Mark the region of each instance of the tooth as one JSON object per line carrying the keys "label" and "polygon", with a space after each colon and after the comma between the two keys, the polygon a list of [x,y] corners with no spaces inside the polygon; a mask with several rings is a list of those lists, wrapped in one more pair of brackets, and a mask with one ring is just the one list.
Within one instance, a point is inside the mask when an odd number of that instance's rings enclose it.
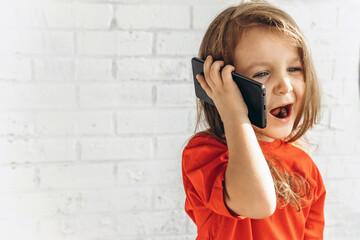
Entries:
{"label": "tooth", "polygon": [[285,118],[283,117],[287,117],[288,113],[287,115],[287,111],[286,108],[282,107],[281,110],[281,111],[280,113],[281,117]]}

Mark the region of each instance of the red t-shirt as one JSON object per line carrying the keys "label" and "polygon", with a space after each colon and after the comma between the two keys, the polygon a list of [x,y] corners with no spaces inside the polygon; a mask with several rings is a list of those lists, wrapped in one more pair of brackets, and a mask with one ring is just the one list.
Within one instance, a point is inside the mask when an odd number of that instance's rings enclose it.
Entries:
{"label": "red t-shirt", "polygon": [[182,164],[182,170],[184,187],[186,195],[185,210],[197,227],[197,240],[207,240],[211,239],[228,240],[238,239],[241,240],[280,240],[323,239],[324,221],[324,202],[326,193],[320,172],[308,154],[289,143],[279,140],[272,142],[259,142],[261,149],[268,154],[278,159],[288,171],[300,173],[306,178],[310,185],[313,192],[313,199],[309,205],[299,211],[289,204],[282,208],[277,207],[273,215],[264,219],[252,219],[235,215],[229,211],[225,204],[223,196],[225,172],[228,162],[228,147],[208,134],[204,133],[198,133],[189,142],[183,151]]}

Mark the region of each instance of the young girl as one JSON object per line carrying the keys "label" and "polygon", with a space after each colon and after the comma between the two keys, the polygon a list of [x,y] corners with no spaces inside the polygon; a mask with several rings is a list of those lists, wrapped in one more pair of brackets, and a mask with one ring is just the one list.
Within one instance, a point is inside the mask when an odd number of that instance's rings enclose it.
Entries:
{"label": "young girl", "polygon": [[[318,83],[310,56],[304,38],[295,22],[288,14],[264,2],[255,1],[228,8],[220,13],[210,25],[203,39],[198,56],[204,60],[204,76],[197,74],[197,79],[207,94],[214,102],[215,107],[200,100],[198,124],[202,115],[209,129],[195,134],[184,149],[182,164],[183,179],[186,196],[185,210],[196,225],[199,240],[217,239],[222,240],[234,239],[275,240],[323,239],[325,189],[319,170],[309,156],[295,144],[317,121],[320,102]],[[248,111],[241,94],[231,75],[232,71],[262,83],[266,86],[267,126],[263,130],[251,124],[248,117]]]}

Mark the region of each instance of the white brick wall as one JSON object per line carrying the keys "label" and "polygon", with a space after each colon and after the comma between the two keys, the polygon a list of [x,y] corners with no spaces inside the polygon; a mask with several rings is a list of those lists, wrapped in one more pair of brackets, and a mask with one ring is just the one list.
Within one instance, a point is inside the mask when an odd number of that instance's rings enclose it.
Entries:
{"label": "white brick wall", "polygon": [[[0,239],[13,240],[54,240],[58,239],[79,240],[117,239],[126,240],[187,240],[194,239],[196,229],[183,210],[184,198],[180,165],[182,148],[192,133],[195,119],[195,101],[191,76],[190,58],[196,54],[206,28],[215,15],[228,6],[239,2],[234,0],[82,0],[18,0],[0,2]],[[360,234],[360,193],[360,135],[359,60],[360,31],[358,27],[360,6],[357,0],[322,0],[318,1],[270,0],[293,16],[305,33],[309,41],[323,90],[322,122],[308,135],[318,149],[311,154],[322,172],[327,189],[325,240],[357,239]]]}

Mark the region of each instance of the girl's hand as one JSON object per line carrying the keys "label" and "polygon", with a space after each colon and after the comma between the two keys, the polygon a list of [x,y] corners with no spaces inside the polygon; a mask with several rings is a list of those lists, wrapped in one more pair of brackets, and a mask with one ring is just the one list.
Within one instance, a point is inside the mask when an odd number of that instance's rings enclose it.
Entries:
{"label": "girl's hand", "polygon": [[220,68],[224,66],[224,61],[217,61],[213,62],[212,56],[208,56],[205,61],[204,66],[204,76],[197,74],[196,76],[200,84],[207,94],[214,102],[223,122],[229,121],[231,119],[236,121],[241,120],[249,122],[248,114],[248,110],[237,84],[233,81],[231,73],[235,70],[235,67],[231,65],[226,65],[220,74]]}

